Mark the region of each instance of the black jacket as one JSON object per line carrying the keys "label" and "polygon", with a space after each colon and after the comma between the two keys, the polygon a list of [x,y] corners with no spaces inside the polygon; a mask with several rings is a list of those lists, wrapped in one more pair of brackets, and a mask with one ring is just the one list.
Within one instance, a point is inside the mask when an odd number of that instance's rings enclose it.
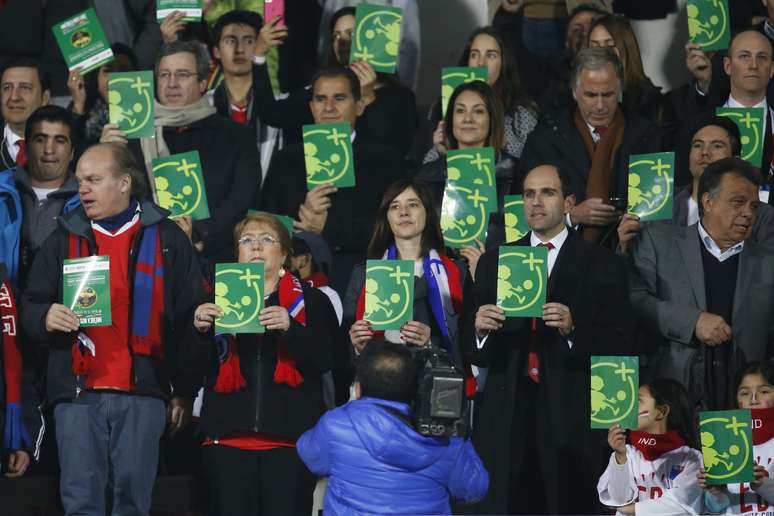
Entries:
{"label": "black jacket", "polygon": [[[322,375],[333,367],[331,339],[336,335],[338,325],[336,315],[326,295],[317,289],[304,286],[303,291],[306,314],[306,326],[302,325],[291,317],[290,328],[282,335],[276,331],[269,331],[264,334],[260,345],[256,334],[241,334],[237,336],[241,371],[246,383],[246,387],[231,393],[217,393],[213,390],[218,372],[216,353],[211,354],[210,373],[206,382],[201,419],[202,431],[210,438],[221,438],[238,431],[262,432],[295,440],[305,431],[312,427],[325,410],[323,402]],[[281,337],[303,378],[303,382],[296,387],[275,383],[273,378],[277,360],[277,346]],[[269,297],[266,306],[277,306],[278,297],[276,293]]]}
{"label": "black jacket", "polygon": [[[196,307],[204,301],[203,281],[192,245],[177,224],[165,218],[169,212],[145,200],[142,204],[141,227],[133,239],[129,271],[130,289],[133,281],[136,258],[142,231],[149,225],[158,224],[162,251],[164,271],[164,351],[167,358],[163,363],[152,357],[133,355],[133,393],[167,398],[170,394],[170,382],[177,396],[194,397],[206,370],[206,362],[211,343],[193,327],[193,314]],[[98,254],[90,222],[81,206],[73,211],[59,219],[59,227],[46,241],[37,254],[30,274],[27,288],[23,294],[20,311],[23,330],[33,345],[48,353],[47,378],[47,395],[49,403],[72,400],[83,386],[83,379],[72,372],[71,344],[72,335],[59,332],[47,332],[44,319],[52,303],[62,302],[62,261],[68,258],[69,235],[73,233],[88,240],[91,253]]]}

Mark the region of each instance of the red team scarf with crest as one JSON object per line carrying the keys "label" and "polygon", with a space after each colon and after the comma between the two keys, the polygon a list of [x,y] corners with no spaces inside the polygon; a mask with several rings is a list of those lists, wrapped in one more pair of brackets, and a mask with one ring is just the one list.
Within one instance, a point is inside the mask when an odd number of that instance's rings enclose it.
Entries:
{"label": "red team scarf with crest", "polygon": [[655,460],[664,454],[686,445],[683,439],[676,431],[669,431],[664,434],[651,434],[646,432],[634,431],[630,431],[630,440],[632,445],[641,452],[644,458],[649,461]]}

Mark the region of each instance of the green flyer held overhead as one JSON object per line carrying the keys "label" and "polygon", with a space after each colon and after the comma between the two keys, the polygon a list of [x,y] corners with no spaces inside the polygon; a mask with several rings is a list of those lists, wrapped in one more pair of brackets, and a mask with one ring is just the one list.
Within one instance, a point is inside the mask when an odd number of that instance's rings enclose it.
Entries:
{"label": "green flyer held overhead", "polygon": [[442,116],[445,117],[448,107],[448,103],[455,89],[461,84],[472,82],[477,80],[487,82],[488,78],[488,71],[486,67],[443,67],[442,72],[441,102],[442,110]]}
{"label": "green flyer held overhead", "polygon": [[215,320],[215,333],[265,333],[265,328],[259,321],[259,314],[263,307],[265,277],[263,261],[254,263],[216,263],[215,282],[215,303],[223,312],[222,316]]}
{"label": "green flyer held overhead", "polygon": [[108,88],[109,122],[118,125],[129,139],[145,138],[154,137],[155,133],[154,120],[154,80],[152,71],[141,71],[139,72],[117,72],[108,74]]}
{"label": "green flyer held overhead", "polygon": [[612,425],[617,423],[626,429],[637,429],[638,423],[639,358],[635,356],[591,356],[590,369],[590,421],[592,429],[609,429]]}
{"label": "green flyer held overhead", "polygon": [[372,330],[399,330],[405,322],[413,319],[414,284],[414,262],[410,260],[367,260],[366,267],[366,276],[364,288],[364,313],[363,318],[371,323]]}
{"label": "green flyer held overhead", "polygon": [[202,172],[200,159],[198,151],[192,151],[155,159],[152,162],[155,190],[158,204],[164,208],[170,210],[172,217],[190,215],[193,220],[208,219],[210,215]]}
{"label": "green flyer held overhead", "polygon": [[113,60],[113,53],[103,31],[95,11],[92,7],[85,11],[56,24],[51,28],[69,71],[77,68],[84,74]]}
{"label": "green flyer held overhead", "polygon": [[184,21],[196,22],[201,21],[203,12],[201,0],[157,0],[156,5],[156,17],[159,24],[162,23],[167,16],[175,11],[179,11],[184,13]]}
{"label": "green flyer held overhead", "polygon": [[337,123],[335,124],[316,124],[303,126],[303,141],[305,165],[308,191],[322,184],[331,183],[338,188],[351,187],[355,186],[354,160],[350,132],[350,126],[346,123]]}
{"label": "green flyer held overhead", "polygon": [[470,184],[495,186],[495,158],[494,149],[490,147],[485,147],[481,148],[459,149],[449,150],[447,154],[447,179],[451,182],[460,182]]}
{"label": "green flyer held overhead", "polygon": [[505,234],[506,242],[511,243],[520,239],[528,233],[530,229],[526,222],[524,211],[524,203],[522,195],[506,195],[504,202],[504,216]]}
{"label": "green flyer held overhead", "polygon": [[503,309],[506,317],[542,317],[542,308],[546,301],[546,296],[548,276],[547,269],[547,248],[543,247],[519,246],[500,246],[499,253],[497,275],[497,306]]}
{"label": "green flyer held overhead", "polygon": [[109,256],[90,256],[85,258],[66,259],[63,263],[63,304],[77,314],[82,327],[107,326],[112,324],[111,312],[110,289]]}
{"label": "green flyer held overhead", "polygon": [[294,220],[292,217],[256,210],[250,209],[247,211],[247,215],[263,214],[267,214],[272,216],[278,219],[283,225],[287,230],[292,240],[294,232]]}
{"label": "green flyer held overhead", "polygon": [[689,37],[692,42],[700,46],[703,51],[723,50],[728,48],[730,43],[730,22],[728,0],[689,0],[686,7]]}
{"label": "green flyer held overhead", "polygon": [[477,247],[476,240],[484,243],[487,237],[489,218],[490,214],[497,211],[497,199],[495,186],[477,185],[467,183],[447,181],[443,197],[440,222],[445,244],[450,247],[457,248],[469,245]]}
{"label": "green flyer held overhead", "polygon": [[628,212],[639,216],[641,221],[671,220],[673,215],[674,167],[674,152],[669,152],[634,155],[629,156],[628,194]]}
{"label": "green flyer held overhead", "polygon": [[765,113],[763,108],[717,108],[715,113],[719,116],[726,117],[734,121],[740,130],[742,150],[741,157],[756,167],[760,167],[762,163],[762,158],[764,143],[764,138],[763,134],[766,123]]}
{"label": "green flyer held overhead", "polygon": [[352,37],[352,45],[350,57],[350,63],[357,61],[364,61],[370,64],[376,72],[392,74],[396,72],[403,12],[400,8],[361,4],[356,9],[355,31]]}
{"label": "green flyer held overhead", "polygon": [[711,411],[699,412],[699,428],[704,467],[706,471],[706,483],[715,485],[722,484],[733,484],[753,481],[754,456],[753,451],[751,411],[745,410]]}

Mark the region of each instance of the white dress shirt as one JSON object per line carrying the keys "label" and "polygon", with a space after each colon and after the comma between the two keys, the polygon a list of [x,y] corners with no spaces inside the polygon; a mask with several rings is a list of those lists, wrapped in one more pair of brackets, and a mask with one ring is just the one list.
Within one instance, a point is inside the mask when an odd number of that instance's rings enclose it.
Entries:
{"label": "white dress shirt", "polygon": [[698,225],[698,230],[703,244],[707,251],[720,262],[722,262],[742,252],[744,245],[744,240],[722,252],[720,248],[711,236],[706,231],[700,222]]}
{"label": "white dress shirt", "polygon": [[9,165],[14,166],[19,152],[19,147],[17,144],[18,141],[23,140],[23,138],[19,136],[11,130],[8,124],[5,124],[3,138],[8,152],[14,163]]}

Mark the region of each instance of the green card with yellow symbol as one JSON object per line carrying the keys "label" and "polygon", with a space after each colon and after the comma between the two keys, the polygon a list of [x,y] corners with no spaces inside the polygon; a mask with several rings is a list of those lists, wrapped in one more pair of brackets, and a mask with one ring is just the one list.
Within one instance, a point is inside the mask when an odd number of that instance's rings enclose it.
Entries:
{"label": "green card with yellow symbol", "polygon": [[703,51],[720,50],[729,48],[730,38],[730,22],[728,0],[688,0],[686,8],[688,19],[688,28],[690,40],[701,47]]}
{"label": "green card with yellow symbol", "polygon": [[628,212],[639,216],[641,221],[671,220],[673,210],[674,156],[673,152],[631,155],[629,159],[628,192]]}
{"label": "green card with yellow symbol", "polygon": [[371,323],[372,329],[377,330],[398,330],[406,322],[412,319],[413,315],[414,285],[414,262],[410,260],[367,260],[366,267],[366,276],[364,288],[364,313],[363,318]]}
{"label": "green card with yellow symbol", "polygon": [[638,428],[638,411],[639,369],[638,356],[592,356],[590,364],[590,420],[592,429],[607,429],[614,424],[620,424],[623,428],[634,429]]}
{"label": "green card with yellow symbol", "polygon": [[307,188],[310,190],[322,184],[331,183],[338,188],[355,187],[354,164],[352,146],[350,136],[350,126],[344,122],[335,124],[303,125],[303,140]]}
{"label": "green card with yellow symbol", "polygon": [[154,120],[154,84],[152,71],[142,71],[138,72],[120,72],[108,74],[108,95],[109,123],[117,124],[129,139],[153,137],[155,133]]}
{"label": "green card with yellow symbol", "polygon": [[766,123],[764,109],[762,108],[717,108],[715,113],[719,116],[726,117],[734,121],[740,130],[742,148],[741,157],[756,167],[760,167],[762,163],[762,155],[764,144],[764,139],[763,134]]}
{"label": "green card with yellow symbol", "polygon": [[495,186],[495,157],[493,148],[489,147],[465,149],[459,149],[449,150],[447,154],[447,177],[449,181],[460,182],[470,184]]}
{"label": "green card with yellow symbol", "polygon": [[222,316],[215,320],[215,333],[262,333],[266,330],[260,323],[258,317],[263,306],[264,292],[264,265],[261,261],[256,263],[222,263],[216,264],[215,279],[215,303],[222,311]]}
{"label": "green card with yellow symbol", "polygon": [[478,80],[486,83],[488,79],[488,70],[484,67],[443,67],[442,72],[441,102],[443,118],[445,117],[448,107],[448,103],[455,89],[460,85]]}
{"label": "green card with yellow symbol", "polygon": [[497,306],[503,309],[505,317],[542,317],[542,310],[546,300],[548,274],[547,269],[547,257],[548,249],[544,247],[518,246],[500,246],[499,253],[497,275]]}
{"label": "green card with yellow symbol", "polygon": [[400,8],[361,4],[356,9],[355,31],[352,38],[352,46],[350,58],[350,63],[357,61],[364,61],[370,64],[376,72],[392,74],[396,71],[400,40],[400,35],[403,16],[403,12]]}
{"label": "green card with yellow symbol", "polygon": [[700,439],[707,484],[725,484],[750,482],[754,480],[753,470],[754,463],[751,414],[749,410],[729,410],[727,411],[707,411],[699,413],[699,425]]}
{"label": "green card with yellow symbol", "polygon": [[82,75],[113,60],[114,56],[94,8],[90,8],[84,11],[53,25],[52,30],[65,62],[69,70],[79,69]]}
{"label": "green card with yellow symbol", "polygon": [[506,242],[515,242],[527,234],[531,230],[526,222],[524,211],[524,203],[522,195],[507,195],[504,200],[504,216],[505,234]]}
{"label": "green card with yellow symbol", "polygon": [[164,208],[170,210],[172,217],[190,215],[193,220],[208,219],[210,216],[198,150],[152,160],[152,167],[156,197],[159,205]]}
{"label": "green card with yellow symbol", "polygon": [[441,216],[441,227],[445,244],[450,247],[457,248],[469,245],[476,246],[476,240],[484,242],[487,236],[489,217],[491,213],[497,211],[497,201],[495,186],[473,184],[463,182],[447,181],[442,203]]}

